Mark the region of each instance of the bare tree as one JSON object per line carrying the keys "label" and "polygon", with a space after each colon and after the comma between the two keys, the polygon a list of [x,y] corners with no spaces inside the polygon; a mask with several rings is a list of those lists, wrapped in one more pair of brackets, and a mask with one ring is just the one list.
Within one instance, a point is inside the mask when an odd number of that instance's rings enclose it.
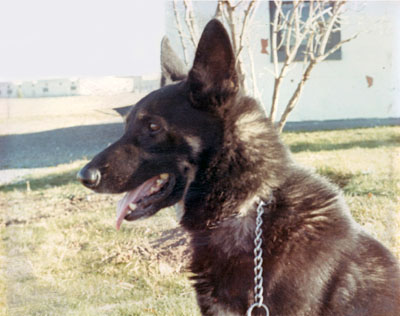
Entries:
{"label": "bare tree", "polygon": [[[275,78],[272,95],[272,99],[269,116],[269,120],[276,125],[278,130],[282,131],[290,114],[297,104],[312,71],[316,65],[341,48],[343,44],[355,38],[357,35],[337,42],[333,45],[329,44],[333,34],[340,31],[341,20],[344,6],[347,0],[295,0],[291,1],[273,0],[274,9],[271,22],[266,24],[271,28],[271,51],[273,68],[271,72]],[[258,92],[255,74],[254,65],[251,52],[251,46],[244,41],[249,37],[248,30],[251,24],[260,1],[255,0],[245,1],[218,0],[214,16],[224,22],[231,35],[233,49],[236,54],[237,68],[242,88],[249,93],[248,80],[253,83],[253,93],[256,97]],[[197,23],[191,0],[183,0],[185,15],[184,19],[187,37],[184,36],[185,32],[178,9],[178,0],[173,1],[175,19],[184,52],[186,63],[188,59],[189,42],[193,49],[198,41]],[[282,84],[288,73],[299,60],[300,55],[305,68],[286,106],[279,103]],[[247,50],[247,56],[249,60],[249,65],[246,69],[243,57],[243,50]],[[282,115],[277,119],[278,107],[283,107]],[[283,55],[283,60],[278,57]]]}
{"label": "bare tree", "polygon": [[[283,10],[283,0],[274,0],[275,12],[273,17],[271,37],[272,53],[275,80],[269,118],[272,122],[276,122],[276,116],[279,103],[279,99],[282,83],[295,59],[300,53],[304,56],[303,60],[305,68],[298,82],[295,90],[285,107],[282,115],[277,123],[277,128],[281,132],[290,114],[297,104],[305,84],[309,78],[311,72],[317,64],[324,60],[336,51],[345,43],[355,38],[357,35],[338,42],[333,46],[329,48],[328,43],[333,33],[340,31],[341,19],[344,5],[348,0],[327,1],[329,0],[318,0],[314,1],[294,0],[291,8],[287,10]],[[283,63],[279,63],[278,52],[284,47],[285,58]]]}

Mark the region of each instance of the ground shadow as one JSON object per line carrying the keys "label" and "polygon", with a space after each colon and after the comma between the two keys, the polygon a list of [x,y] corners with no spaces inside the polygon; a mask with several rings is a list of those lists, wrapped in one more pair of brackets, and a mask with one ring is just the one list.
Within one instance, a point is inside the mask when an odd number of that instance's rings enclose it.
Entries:
{"label": "ground shadow", "polygon": [[123,123],[112,123],[110,124],[104,124],[72,127],[27,134],[17,134],[0,136],[0,146],[1,150],[0,159],[0,169],[29,168],[49,167],[85,158],[90,158],[121,137],[123,133]]}
{"label": "ground shadow", "polygon": [[[52,187],[56,187],[66,185],[73,182],[79,183],[76,177],[76,175],[80,168],[76,168],[65,172],[46,175],[39,177],[35,176],[27,177],[22,181],[10,184],[0,185],[0,192],[21,191],[28,191],[26,190],[35,191],[39,191],[48,188]],[[27,186],[29,182],[29,187]]]}
{"label": "ground shadow", "polygon": [[363,140],[339,143],[319,142],[321,143],[297,142],[290,145],[291,152],[296,153],[306,151],[312,152],[325,151],[332,151],[346,149],[357,148],[355,147],[364,148],[392,147],[399,146],[400,142],[400,137],[392,135],[384,139],[369,140],[361,141]]}
{"label": "ground shadow", "polygon": [[400,126],[400,118],[390,117],[392,118],[367,118],[345,119],[332,120],[312,121],[288,122],[287,123],[284,128],[284,131],[288,132],[293,131],[317,131],[346,129],[363,128],[367,128],[381,126]]}
{"label": "ground shadow", "polygon": [[[90,158],[121,137],[123,133],[123,123],[113,123],[109,124],[103,124],[71,127],[27,134],[17,134],[0,136],[0,169],[35,168],[55,166],[84,158]],[[290,146],[292,152],[312,151],[347,149],[355,147],[368,148],[374,148],[382,146],[399,146],[400,138],[392,136],[386,139],[371,140],[337,143],[333,144],[325,142],[318,143],[296,142]],[[288,122],[288,130],[305,130],[307,126],[309,131],[317,127],[322,131],[324,126],[322,122],[311,124],[306,122],[296,123]],[[324,121],[329,128],[336,127],[342,121]],[[384,120],[372,123],[368,120],[360,120],[364,123],[374,124],[383,123],[393,123],[392,121]],[[355,120],[346,120],[346,127]],[[121,108],[124,112],[131,107]]]}

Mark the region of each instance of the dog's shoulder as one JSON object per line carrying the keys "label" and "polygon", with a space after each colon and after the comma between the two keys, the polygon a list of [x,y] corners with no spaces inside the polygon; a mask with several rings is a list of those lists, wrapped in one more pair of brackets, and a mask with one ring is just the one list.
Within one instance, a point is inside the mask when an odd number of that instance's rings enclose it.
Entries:
{"label": "dog's shoulder", "polygon": [[[286,180],[275,193],[275,210],[269,216],[270,229],[272,234],[283,235],[287,237],[286,246],[291,242],[307,247],[312,247],[315,243],[322,249],[321,245],[328,244],[334,240],[337,242],[341,240],[347,241],[352,239],[354,235],[358,234],[359,226],[355,223],[345,202],[341,192],[337,187],[324,178],[307,169],[293,164],[290,168]],[[279,238],[275,235],[273,239]]]}

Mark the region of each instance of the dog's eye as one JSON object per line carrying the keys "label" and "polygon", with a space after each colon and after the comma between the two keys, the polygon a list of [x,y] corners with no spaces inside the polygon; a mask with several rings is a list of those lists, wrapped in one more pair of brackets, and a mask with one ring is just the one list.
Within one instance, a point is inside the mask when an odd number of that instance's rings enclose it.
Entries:
{"label": "dog's eye", "polygon": [[158,124],[154,123],[150,123],[148,127],[150,131],[150,132],[155,133],[156,133],[161,130],[161,126]]}

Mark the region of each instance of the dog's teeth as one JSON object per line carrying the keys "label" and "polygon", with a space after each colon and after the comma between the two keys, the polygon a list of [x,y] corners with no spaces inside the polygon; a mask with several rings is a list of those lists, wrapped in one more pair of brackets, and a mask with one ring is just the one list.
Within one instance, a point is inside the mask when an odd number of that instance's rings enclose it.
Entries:
{"label": "dog's teeth", "polygon": [[137,204],[133,203],[129,203],[129,205],[128,205],[130,210],[133,211],[135,211],[137,207]]}
{"label": "dog's teeth", "polygon": [[158,186],[161,186],[165,181],[161,179],[159,179],[156,181],[156,185]]}
{"label": "dog's teeth", "polygon": [[156,187],[151,187],[150,192],[150,194],[154,193],[158,191],[158,188]]}
{"label": "dog's teeth", "polygon": [[168,179],[169,175],[166,173],[164,173],[160,175],[160,178],[164,180]]}

